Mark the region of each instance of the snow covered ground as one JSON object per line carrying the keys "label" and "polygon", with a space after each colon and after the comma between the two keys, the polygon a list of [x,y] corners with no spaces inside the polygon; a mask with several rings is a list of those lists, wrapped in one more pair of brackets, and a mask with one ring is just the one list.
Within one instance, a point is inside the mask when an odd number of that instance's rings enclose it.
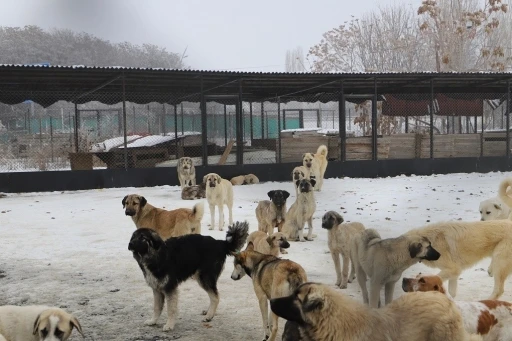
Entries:
{"label": "snow covered ground", "polygon": [[[210,323],[202,323],[200,313],[208,304],[208,295],[193,281],[188,281],[180,288],[178,320],[174,331],[165,333],[161,329],[165,321],[165,310],[156,328],[142,325],[152,312],[152,293],[127,247],[134,226],[130,218],[125,216],[121,201],[126,194],[137,193],[145,196],[150,204],[165,208],[192,207],[195,202],[181,200],[179,187],[164,186],[152,188],[128,188],[67,192],[10,194],[0,200],[0,304],[46,304],[60,306],[75,314],[82,324],[87,340],[259,340],[262,336],[261,317],[250,279],[246,277],[239,281],[231,281],[230,275],[233,268],[232,257],[228,259],[218,285],[221,298],[217,314]],[[321,227],[321,217],[327,210],[335,210],[343,214],[346,221],[359,221],[380,231],[383,237],[393,237],[426,223],[447,220],[478,220],[478,202],[496,194],[500,180],[511,173],[480,173],[431,176],[420,176],[373,179],[326,179],[322,193],[315,193],[318,205],[313,224],[318,238],[313,242],[293,243],[287,256],[304,267],[310,280],[334,285],[335,272],[327,246],[327,233]],[[293,194],[288,203],[294,202],[294,192],[291,182],[235,187],[234,220],[248,220],[252,231],[257,228],[254,210],[259,200],[266,199],[268,190],[284,189]],[[490,264],[488,259],[461,274],[457,299],[469,300],[486,298],[492,291],[493,281],[484,270]],[[225,232],[207,230],[210,214],[207,208],[202,222],[204,233],[219,239],[225,239]],[[430,273],[436,271],[418,264],[405,271],[404,275],[413,276],[419,272]],[[357,282],[341,292],[362,301]],[[508,279],[503,300],[512,300],[512,279]],[[395,298],[404,294],[397,285]],[[77,333],[70,340],[81,340]],[[280,319],[280,333],[285,322]]]}

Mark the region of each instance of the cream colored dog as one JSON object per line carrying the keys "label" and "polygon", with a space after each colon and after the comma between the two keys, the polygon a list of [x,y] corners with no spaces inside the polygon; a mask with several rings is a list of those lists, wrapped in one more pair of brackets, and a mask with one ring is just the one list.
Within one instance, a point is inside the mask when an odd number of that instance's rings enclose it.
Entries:
{"label": "cream colored dog", "polygon": [[293,169],[292,174],[292,182],[294,186],[296,194],[297,196],[298,194],[298,188],[296,185],[296,181],[299,180],[306,179],[310,179],[309,169],[304,166],[298,166]]}
{"label": "cream colored dog", "polygon": [[209,205],[211,217],[211,223],[210,230],[213,230],[215,225],[215,206],[217,206],[219,211],[219,230],[223,231],[224,221],[224,214],[223,207],[225,204],[228,208],[229,218],[229,225],[233,224],[232,210],[233,202],[233,190],[231,182],[225,179],[222,179],[218,174],[210,173],[203,177],[203,181],[206,185],[206,198]]}
{"label": "cream colored dog", "polygon": [[271,255],[277,257],[279,254],[280,249],[284,249],[289,248],[290,245],[286,237],[283,233],[279,232],[274,233],[269,236],[266,232],[260,231],[255,231],[250,234],[247,240],[247,243],[252,242],[254,245],[254,250],[261,253]]}
{"label": "cream colored dog", "polygon": [[[334,211],[327,211],[322,218],[322,228],[327,229],[328,231],[328,246],[334,263],[337,279],[335,285],[343,289],[347,288],[347,282],[350,283],[356,278],[354,262],[351,259],[351,246],[352,248],[354,238],[359,236],[365,230],[365,226],[359,222],[343,223],[344,219],[341,215]],[[343,260],[343,271],[341,271],[340,262],[340,254]],[[351,264],[350,277],[348,272],[349,266],[349,260]]]}
{"label": "cream colored dog", "polygon": [[[296,184],[299,189],[299,193],[295,201],[287,212],[284,225],[283,224],[282,232],[286,235],[289,240],[293,241],[300,240],[301,242],[312,241],[314,237],[312,233],[313,229],[312,222],[312,217],[316,210],[316,204],[314,196],[313,189],[316,183],[314,179],[307,180],[306,178],[302,180],[297,180]],[[307,237],[304,238],[303,232],[306,222],[307,222],[309,229]]]}
{"label": "cream colored dog", "polygon": [[490,275],[494,276],[494,290],[488,299],[497,299],[504,293],[504,282],[512,271],[512,220],[493,220],[489,221],[465,222],[445,222],[427,225],[423,227],[409,231],[404,235],[413,236],[423,236],[429,239],[433,246],[441,255],[437,261],[423,261],[424,265],[442,270],[437,274],[445,281],[449,279],[448,291],[452,297],[456,297],[457,283],[462,271],[471,267],[485,258],[491,257],[491,264],[488,271]]}
{"label": "cream colored dog", "polygon": [[310,178],[314,178],[316,180],[315,191],[321,191],[323,184],[324,176],[328,163],[327,156],[328,150],[325,145],[320,145],[318,148],[316,153],[305,153],[302,158],[303,162],[303,166],[307,168],[309,171]]}
{"label": "cream colored dog", "polygon": [[66,341],[70,336],[74,327],[79,333],[84,336],[79,322],[76,317],[59,308],[43,306],[16,306],[8,305],[6,306],[0,306],[0,340],[15,341]]}
{"label": "cream colored dog", "polygon": [[512,199],[509,195],[512,191],[512,178],[506,178],[501,182],[499,186],[498,194],[499,200],[500,198],[503,203],[505,203],[508,208],[510,213],[509,214],[508,219],[512,220]]}

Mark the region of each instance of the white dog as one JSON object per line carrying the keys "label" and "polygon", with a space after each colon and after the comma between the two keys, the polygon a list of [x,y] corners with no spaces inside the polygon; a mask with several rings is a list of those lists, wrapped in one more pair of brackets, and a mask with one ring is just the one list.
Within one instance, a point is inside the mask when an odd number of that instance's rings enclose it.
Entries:
{"label": "white dog", "polygon": [[210,230],[213,230],[215,225],[215,206],[217,206],[219,211],[219,230],[223,231],[224,221],[223,205],[227,205],[229,214],[229,225],[233,224],[232,212],[233,200],[233,190],[231,182],[225,179],[222,179],[218,174],[210,173],[203,177],[203,181],[206,185],[206,198],[209,204],[211,219],[211,223]]}
{"label": "white dog", "polygon": [[79,322],[74,316],[59,308],[43,306],[0,306],[0,341],[66,341],[70,336],[74,327],[79,333],[84,336]]}
{"label": "white dog", "polygon": [[303,162],[303,166],[309,170],[309,174],[311,179],[315,179],[317,183],[316,184],[314,189],[317,191],[321,191],[323,184],[324,176],[328,163],[327,156],[328,152],[328,148],[324,145],[320,145],[318,148],[316,153],[305,153],[302,158]]}
{"label": "white dog", "polygon": [[510,212],[510,208],[498,197],[488,199],[481,202],[479,206],[479,210],[481,217],[481,221],[494,220],[504,219],[508,219]]}

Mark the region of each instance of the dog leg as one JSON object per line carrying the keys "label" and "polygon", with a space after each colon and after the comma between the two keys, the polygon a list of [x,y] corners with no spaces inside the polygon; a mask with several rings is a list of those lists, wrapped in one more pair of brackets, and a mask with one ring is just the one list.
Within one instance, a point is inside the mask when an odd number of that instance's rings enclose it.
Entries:
{"label": "dog leg", "polygon": [[[256,295],[257,295],[263,322],[264,337],[263,339],[264,341],[268,339],[270,335],[269,317],[268,306],[266,295],[264,292],[260,291],[260,293],[256,292]],[[256,287],[255,290],[256,291]]]}
{"label": "dog leg", "polygon": [[210,230],[214,230],[214,228],[215,222],[214,224],[215,218],[215,205],[209,204],[210,213],[211,217],[211,225],[209,229]]}
{"label": "dog leg", "polygon": [[206,315],[204,319],[203,318],[203,322],[208,322],[212,320],[215,314],[220,300],[219,297],[217,290],[212,288],[212,289],[207,290],[210,300],[210,304],[208,310],[201,313],[204,315]]}
{"label": "dog leg", "polygon": [[392,302],[393,298],[394,290],[396,282],[389,282],[385,284],[385,305],[386,305]]}
{"label": "dog leg", "polygon": [[[334,263],[336,275],[336,281],[335,285],[343,289],[348,287],[345,281],[346,276],[344,275],[342,279],[342,275],[340,262],[339,253],[337,252],[331,251],[331,255]],[[345,271],[345,265],[346,263],[344,257],[343,259],[343,271]]]}
{"label": "dog leg", "polygon": [[500,267],[501,263],[500,263],[493,269],[494,279],[494,288],[489,300],[497,300],[504,292],[504,283],[508,276],[510,272],[506,268]]}
{"label": "dog leg", "polygon": [[176,316],[177,315],[178,297],[178,288],[177,288],[170,292],[171,293],[166,293],[165,297],[167,302],[167,308],[168,318],[166,323],[163,327],[163,331],[169,331],[174,329]]}
{"label": "dog leg", "polygon": [[448,280],[449,280],[448,289],[450,295],[454,298],[455,298],[457,291],[457,287],[458,279],[461,273],[461,271],[456,269],[445,269],[438,273],[438,275],[443,281]]}
{"label": "dog leg", "polygon": [[195,186],[196,184],[196,179],[194,176],[191,180],[192,186]]}
{"label": "dog leg", "polygon": [[144,324],[148,326],[155,325],[162,312],[164,304],[164,298],[165,298],[164,294],[157,290],[153,289],[154,302],[153,313],[153,318],[149,319],[144,322]]}
{"label": "dog leg", "polygon": [[493,260],[491,257],[491,262],[489,266],[487,271],[489,276],[489,277],[493,277]]}
{"label": "dog leg", "polygon": [[299,227],[298,230],[298,240],[302,242],[306,242],[306,240],[303,235],[303,227]]}
{"label": "dog leg", "polygon": [[375,308],[379,308],[380,306],[380,298],[381,284],[377,282],[375,282],[371,280],[370,283],[370,296],[369,303],[370,307]]}
{"label": "dog leg", "polygon": [[224,218],[223,205],[218,205],[219,215],[219,231],[223,231],[224,223]]}
{"label": "dog leg", "polygon": [[351,269],[350,274],[348,279],[348,283],[352,283],[353,281],[356,277],[356,272],[355,265],[351,257],[349,255],[348,258],[350,261],[351,265]]}
{"label": "dog leg", "polygon": [[312,221],[312,217],[310,217],[307,221],[309,230],[307,235],[306,240],[311,241],[313,241],[313,233],[312,235],[313,230]]}
{"label": "dog leg", "polygon": [[271,333],[269,338],[268,341],[275,341],[277,335],[278,327],[278,316],[272,312],[271,313],[272,320],[271,325]]}
{"label": "dog leg", "polygon": [[361,267],[357,267],[357,279],[360,286],[363,298],[363,302],[366,304],[369,304],[369,299],[366,281],[367,281],[367,277],[365,272],[364,271]]}
{"label": "dog leg", "polygon": [[233,225],[233,221],[232,208],[232,201],[228,206],[229,224],[230,226]]}

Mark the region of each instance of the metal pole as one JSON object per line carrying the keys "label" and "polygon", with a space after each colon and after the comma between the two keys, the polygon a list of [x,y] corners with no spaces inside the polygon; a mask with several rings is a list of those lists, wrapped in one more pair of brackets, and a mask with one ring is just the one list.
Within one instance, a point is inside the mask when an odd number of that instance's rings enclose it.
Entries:
{"label": "metal pole", "polygon": [[161,124],[162,135],[165,135],[166,121],[166,110],[165,103],[162,103],[162,107]]}
{"label": "metal pole", "polygon": [[208,150],[207,127],[207,119],[206,106],[204,94],[204,90],[203,77],[201,73],[200,80],[200,106],[201,114],[202,148],[202,162],[203,166],[208,166]]}
{"label": "metal pole", "polygon": [[238,109],[236,113],[236,117],[235,121],[236,127],[236,142],[237,146],[236,151],[236,164],[239,165],[243,164],[243,111],[242,84],[242,80],[240,77],[239,82]]}
{"label": "metal pole", "polygon": [[175,137],[174,135],[175,141],[175,156],[177,160],[179,154],[178,151],[178,119],[177,110],[177,106],[178,105],[174,104],[174,131]]}
{"label": "metal pole", "polygon": [[372,100],[372,160],[377,160],[378,151],[377,150],[377,96],[377,82],[375,77],[374,79],[374,94]]}
{"label": "metal pole", "polygon": [[181,108],[181,131],[183,135],[184,132],[184,113],[183,104],[182,102],[180,106]]}
{"label": "metal pole", "polygon": [[123,73],[122,82],[122,96],[123,124],[123,133],[124,139],[123,144],[124,148],[124,158],[125,170],[129,169],[128,168],[128,159],[127,138],[127,120],[126,105],[125,94],[126,96],[125,89],[125,78]]}
{"label": "metal pole", "polygon": [[74,131],[75,137],[74,135],[75,145],[75,152],[78,153],[79,151],[79,137],[78,132],[79,128],[79,118],[78,105],[79,104],[75,103],[75,108],[74,127]]}
{"label": "metal pole", "polygon": [[484,127],[483,114],[482,112],[481,128],[480,145],[480,157],[483,157],[484,151]]}
{"label": "metal pole", "polygon": [[54,162],[54,152],[53,135],[53,123],[52,116],[50,116],[50,135],[51,153],[51,161]]}
{"label": "metal pole", "polygon": [[507,101],[506,122],[506,152],[507,160],[510,156],[510,115],[511,107],[510,103],[511,99],[511,91],[510,80],[507,80]]}
{"label": "metal pole", "polygon": [[277,97],[277,103],[278,107],[277,110],[278,120],[277,124],[278,130],[277,128],[278,140],[278,163],[281,163],[282,150],[281,141],[281,133],[280,135],[281,128],[280,109],[280,97]]}
{"label": "metal pole", "polygon": [[227,106],[228,105],[224,104],[224,132],[225,146],[226,148],[228,143],[227,140],[227,133],[228,129],[227,120]]}
{"label": "metal pole", "polygon": [[340,81],[340,91],[338,107],[339,107],[339,128],[340,150],[340,161],[346,161],[346,110],[344,90],[344,86],[343,81]]}
{"label": "metal pole", "polygon": [[265,131],[265,126],[264,108],[264,102],[261,102],[261,135],[261,137],[262,141],[265,137],[264,135]]}
{"label": "metal pole", "polygon": [[[434,133],[433,135],[434,128],[433,130],[434,124],[434,83],[433,79],[431,79],[430,84],[430,126],[429,130],[430,140],[430,159],[434,159]],[[420,152],[420,157],[421,155],[421,150]]]}
{"label": "metal pole", "polygon": [[281,110],[283,111],[283,130],[286,130],[286,109]]}
{"label": "metal pole", "polygon": [[474,133],[475,133],[479,132],[477,130],[477,115],[475,115],[474,118]]}
{"label": "metal pole", "polygon": [[251,145],[252,147],[253,135],[253,113],[252,102],[250,102],[250,135]]}
{"label": "metal pole", "polygon": [[304,128],[304,121],[303,110],[301,109],[299,109],[299,128]]}

